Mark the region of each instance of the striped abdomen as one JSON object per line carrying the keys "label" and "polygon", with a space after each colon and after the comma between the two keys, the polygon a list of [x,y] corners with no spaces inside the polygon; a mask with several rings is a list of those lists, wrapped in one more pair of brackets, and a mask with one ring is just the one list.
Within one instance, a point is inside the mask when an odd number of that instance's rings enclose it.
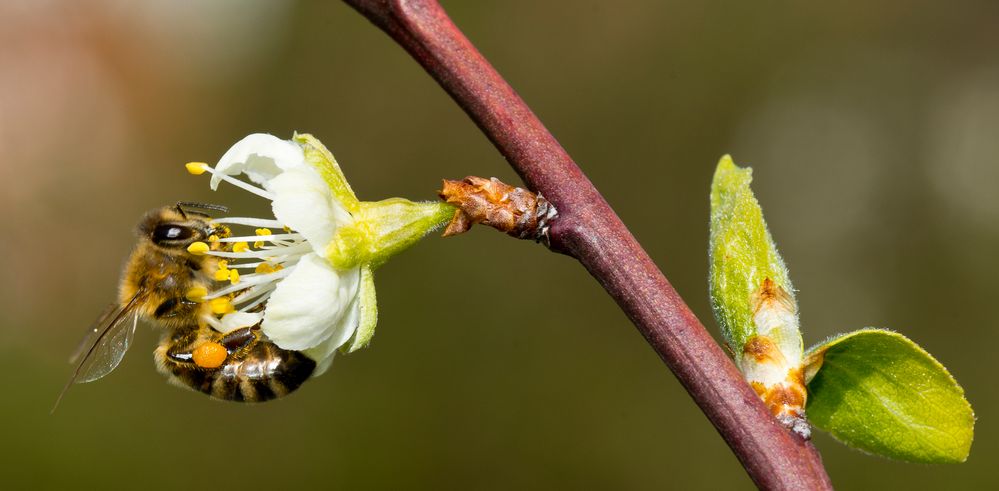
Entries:
{"label": "striped abdomen", "polygon": [[257,341],[245,354],[234,360],[229,360],[217,369],[204,369],[193,364],[174,361],[167,353],[178,339],[175,337],[162,345],[156,352],[157,364],[173,383],[205,393],[214,398],[239,402],[261,402],[281,397],[295,390],[312,375],[316,365],[315,361],[299,352],[284,350],[267,341]]}

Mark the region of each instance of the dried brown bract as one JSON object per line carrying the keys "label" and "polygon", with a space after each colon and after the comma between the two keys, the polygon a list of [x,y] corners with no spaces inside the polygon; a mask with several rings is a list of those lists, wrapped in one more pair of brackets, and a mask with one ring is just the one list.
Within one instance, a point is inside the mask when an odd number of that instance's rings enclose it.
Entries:
{"label": "dried brown bract", "polygon": [[448,203],[459,207],[443,234],[444,237],[460,234],[470,229],[473,224],[479,223],[490,226],[517,238],[534,240],[547,243],[549,222],[558,215],[553,205],[540,195],[524,189],[508,185],[495,178],[487,179],[470,175],[461,181],[451,180],[444,180],[439,196]]}

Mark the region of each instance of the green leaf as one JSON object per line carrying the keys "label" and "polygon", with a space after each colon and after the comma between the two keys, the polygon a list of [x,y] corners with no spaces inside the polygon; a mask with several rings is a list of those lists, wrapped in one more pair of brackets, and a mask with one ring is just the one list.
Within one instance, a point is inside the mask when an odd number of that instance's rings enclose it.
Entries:
{"label": "green leaf", "polygon": [[[710,267],[710,294],[714,313],[727,343],[738,353],[749,339],[758,333],[753,318],[752,295],[760,289],[765,279],[769,278],[790,296],[791,303],[795,305],[793,289],[787,271],[764,221],[761,208],[749,186],[752,179],[752,168],[738,168],[727,154],[720,160],[713,178],[710,200],[711,206],[709,259]],[[794,325],[794,334],[800,350],[800,335]]]}
{"label": "green leaf", "polygon": [[898,333],[876,329],[864,329],[833,338],[810,350],[806,358],[806,371],[815,373],[808,386],[809,392],[807,410],[808,419],[817,427],[827,431],[846,445],[878,455],[911,462],[940,463],[964,462],[967,458],[973,438],[974,415],[961,387],[941,364],[915,343]]}

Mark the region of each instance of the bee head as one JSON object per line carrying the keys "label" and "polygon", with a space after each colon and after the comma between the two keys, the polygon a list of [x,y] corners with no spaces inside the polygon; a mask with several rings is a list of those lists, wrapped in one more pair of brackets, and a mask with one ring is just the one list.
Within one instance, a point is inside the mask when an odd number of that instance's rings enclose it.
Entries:
{"label": "bee head", "polygon": [[173,206],[153,211],[147,214],[139,224],[138,232],[141,237],[150,241],[157,246],[168,249],[182,249],[197,241],[203,241],[211,234],[212,228],[206,215],[188,212],[181,215]]}

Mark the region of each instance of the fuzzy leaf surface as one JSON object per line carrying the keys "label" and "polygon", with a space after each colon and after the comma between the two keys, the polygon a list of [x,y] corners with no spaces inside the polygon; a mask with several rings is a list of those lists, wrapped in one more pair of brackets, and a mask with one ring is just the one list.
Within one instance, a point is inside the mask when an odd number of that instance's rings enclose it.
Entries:
{"label": "fuzzy leaf surface", "polygon": [[753,320],[752,294],[760,288],[766,277],[785,290],[794,302],[794,291],[787,271],[764,221],[761,208],[751,189],[752,169],[737,167],[731,157],[727,155],[720,160],[713,178],[710,197],[711,207],[709,254],[710,271],[709,276],[711,303],[717,321],[728,344],[736,352],[740,352],[748,339],[757,333]]}
{"label": "fuzzy leaf surface", "polygon": [[821,364],[808,386],[809,391],[807,415],[813,425],[828,432],[847,445],[874,454],[910,462],[939,463],[963,462],[969,454],[975,420],[972,408],[965,398],[963,390],[942,364],[912,341],[898,333],[877,329],[864,329],[833,338],[809,350],[806,360]]}

